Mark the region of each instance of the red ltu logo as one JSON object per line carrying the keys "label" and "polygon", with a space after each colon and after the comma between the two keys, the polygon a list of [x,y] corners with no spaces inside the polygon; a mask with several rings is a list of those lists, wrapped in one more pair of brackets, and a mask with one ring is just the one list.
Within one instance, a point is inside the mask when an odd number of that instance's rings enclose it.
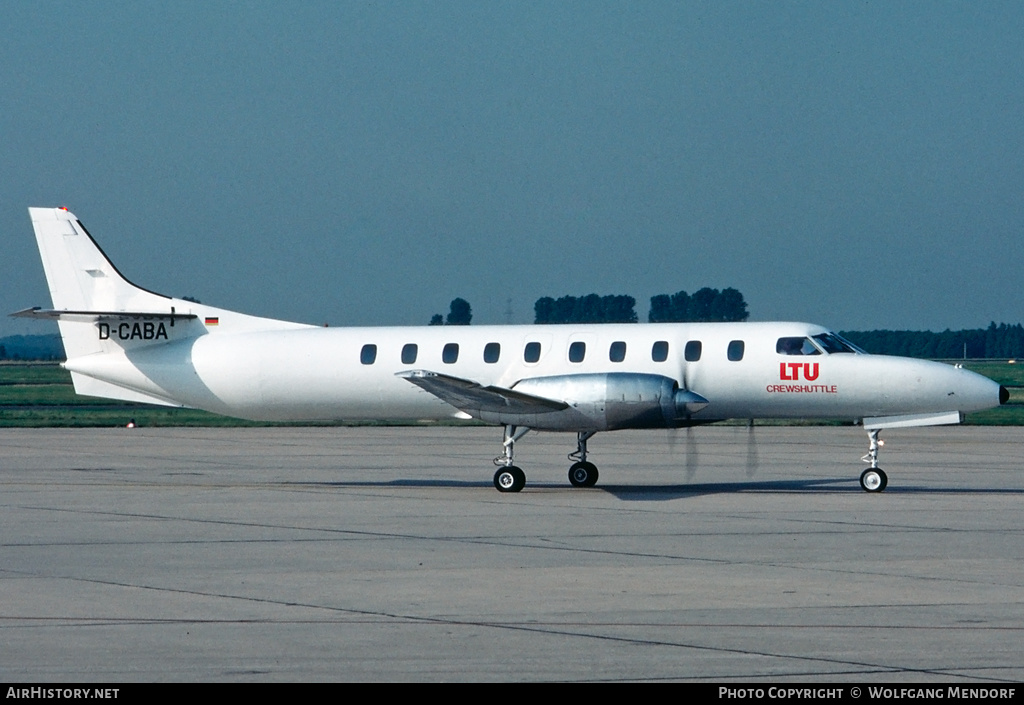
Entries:
{"label": "red ltu logo", "polygon": [[819,363],[792,363],[780,362],[780,380],[798,380],[803,379],[809,381],[813,381],[817,379],[819,375]]}

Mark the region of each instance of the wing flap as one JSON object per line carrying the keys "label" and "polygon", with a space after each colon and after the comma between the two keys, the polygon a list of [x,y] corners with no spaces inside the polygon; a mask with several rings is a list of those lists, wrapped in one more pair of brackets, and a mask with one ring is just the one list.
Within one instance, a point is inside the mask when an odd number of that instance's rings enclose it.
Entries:
{"label": "wing flap", "polygon": [[401,377],[439,398],[457,409],[477,418],[483,413],[502,414],[534,414],[558,412],[566,409],[569,405],[565,402],[528,394],[496,386],[483,386],[473,381],[424,370],[412,370],[396,373]]}

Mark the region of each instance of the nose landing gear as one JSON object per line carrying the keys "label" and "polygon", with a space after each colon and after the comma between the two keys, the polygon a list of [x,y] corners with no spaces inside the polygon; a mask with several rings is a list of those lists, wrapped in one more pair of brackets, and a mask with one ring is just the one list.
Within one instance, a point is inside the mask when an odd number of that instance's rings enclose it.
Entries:
{"label": "nose landing gear", "polygon": [[860,483],[863,490],[867,492],[881,492],[887,487],[887,475],[878,466],[879,447],[885,444],[879,437],[880,429],[873,429],[868,432],[870,444],[868,453],[862,457],[862,461],[870,463],[870,467],[863,472],[860,477]]}

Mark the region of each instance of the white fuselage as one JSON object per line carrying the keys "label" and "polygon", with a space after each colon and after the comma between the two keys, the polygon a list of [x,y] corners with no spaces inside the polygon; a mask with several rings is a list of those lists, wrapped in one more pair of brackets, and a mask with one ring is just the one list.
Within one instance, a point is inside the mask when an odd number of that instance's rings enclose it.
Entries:
{"label": "white fuselage", "polygon": [[[859,419],[870,416],[976,411],[999,404],[999,386],[988,379],[951,365],[903,358],[846,353],[795,356],[776,353],[777,339],[827,333],[823,327],[800,323],[724,323],[326,328],[308,327],[262,330],[246,325],[231,333],[232,313],[218,310],[217,328],[208,329],[200,319],[168,329],[169,339],[122,341],[108,352],[67,361],[70,371],[172,403],[248,419],[281,421],[466,418],[459,410],[396,375],[408,370],[427,370],[498,387],[513,388],[525,379],[623,372],[667,377],[710,402],[692,417],[692,421],[755,417]],[[684,349],[692,340],[701,343],[699,360],[684,360]],[[728,348],[735,341],[742,341],[742,359],[729,360]],[[539,344],[539,357],[526,356],[529,344]],[[371,361],[366,346],[376,346]]]}

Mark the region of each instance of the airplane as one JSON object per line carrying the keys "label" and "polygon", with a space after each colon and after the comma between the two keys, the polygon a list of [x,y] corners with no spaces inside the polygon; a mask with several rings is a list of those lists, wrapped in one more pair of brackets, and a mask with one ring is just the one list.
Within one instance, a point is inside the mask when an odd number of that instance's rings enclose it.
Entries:
{"label": "airplane", "polygon": [[870,438],[860,485],[866,492],[883,492],[889,480],[878,464],[882,429],[961,423],[964,414],[1006,404],[1008,391],[989,379],[956,366],[930,361],[869,354],[823,326],[797,322],[381,327],[331,328],[251,316],[149,291],[130,283],[112,264],[77,217],[65,208],[28,208],[54,307],[25,309],[11,316],[57,320],[75,390],[80,395],[197,409],[256,421],[422,420],[475,419],[505,428],[492,482],[499,492],[520,492],[527,476],[514,462],[515,445],[529,430],[575,432],[578,440],[567,477],[574,487],[594,487],[600,474],[588,455],[588,441],[595,433],[623,429],[682,428],[729,419],[841,419],[861,424]]}

